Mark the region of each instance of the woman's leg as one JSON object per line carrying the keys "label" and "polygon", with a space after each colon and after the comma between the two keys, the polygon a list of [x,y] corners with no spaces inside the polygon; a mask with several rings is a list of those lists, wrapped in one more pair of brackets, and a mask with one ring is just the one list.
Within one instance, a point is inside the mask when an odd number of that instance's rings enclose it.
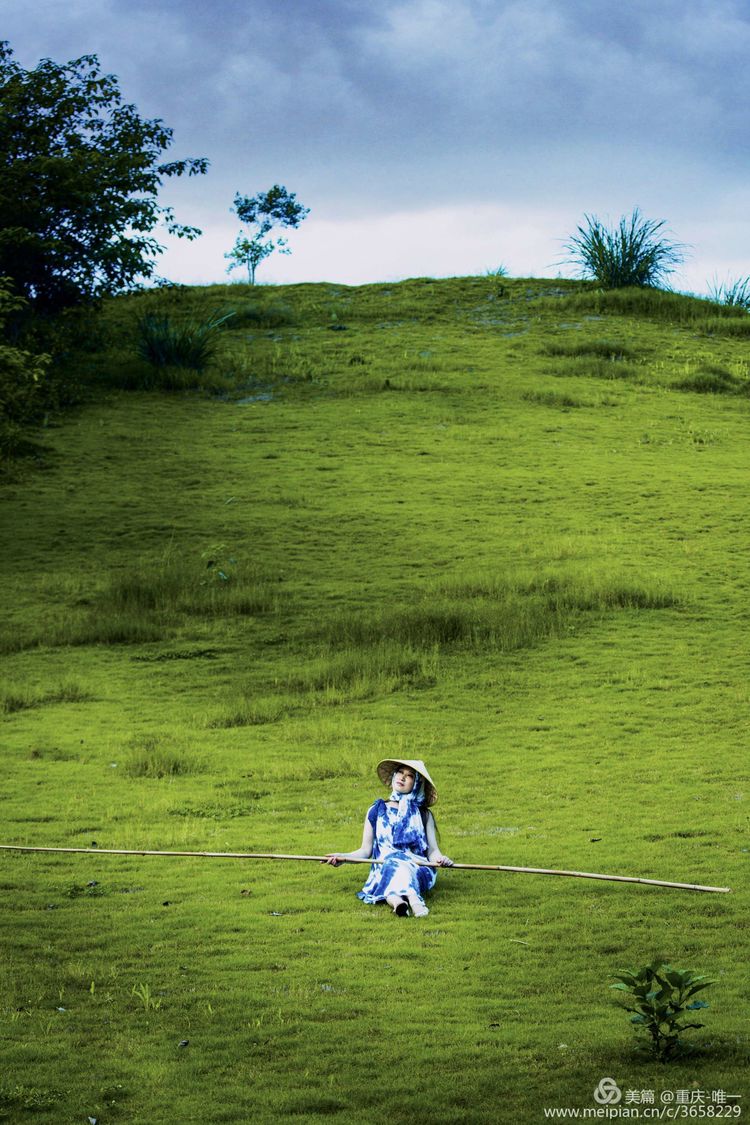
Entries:
{"label": "woman's leg", "polygon": [[408,902],[414,916],[417,917],[425,916],[429,914],[429,909],[420,898],[417,894],[412,892],[408,896]]}

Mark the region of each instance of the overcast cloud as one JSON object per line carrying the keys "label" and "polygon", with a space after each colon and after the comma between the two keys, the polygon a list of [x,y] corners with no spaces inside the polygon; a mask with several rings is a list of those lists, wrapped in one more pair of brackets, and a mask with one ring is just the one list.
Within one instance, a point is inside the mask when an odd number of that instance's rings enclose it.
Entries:
{"label": "overcast cloud", "polygon": [[708,278],[750,273],[750,230],[748,226],[747,107],[750,90],[750,7],[747,0],[373,0],[214,0],[43,0],[34,5],[5,0],[3,30],[22,65],[33,66],[42,55],[61,60],[96,52],[104,68],[119,75],[122,91],[145,115],[162,117],[174,130],[173,155],[207,155],[212,165],[207,177],[168,186],[180,219],[204,227],[202,240],[170,247],[161,271],[183,282],[223,280],[224,258],[240,226],[228,210],[235,191],[251,194],[282,181],[312,210],[292,239],[293,257],[274,257],[261,267],[260,279],[356,282],[417,275],[480,272],[504,262],[513,275],[555,275],[565,239],[586,212],[617,218],[637,204],[651,218],[666,218],[678,238],[693,248],[678,283],[700,291]]}

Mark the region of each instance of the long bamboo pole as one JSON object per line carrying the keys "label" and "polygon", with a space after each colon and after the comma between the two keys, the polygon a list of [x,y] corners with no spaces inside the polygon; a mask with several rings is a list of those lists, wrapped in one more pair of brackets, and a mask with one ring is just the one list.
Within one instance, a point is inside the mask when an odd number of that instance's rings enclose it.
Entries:
{"label": "long bamboo pole", "polygon": [[[321,855],[184,851],[163,851],[140,849],[118,849],[7,845],[0,845],[0,849],[23,852],[105,854],[125,855],[208,858],[217,859],[278,860],[325,862],[328,857]],[[469,864],[453,863],[450,870],[479,870],[554,876],[561,876],[649,885],[684,890],[719,893],[731,893],[731,888],[659,880],[647,878],[574,871],[501,865]],[[371,864],[383,861],[379,860],[340,856],[341,862]],[[437,869],[441,865],[422,862],[422,865]]]}

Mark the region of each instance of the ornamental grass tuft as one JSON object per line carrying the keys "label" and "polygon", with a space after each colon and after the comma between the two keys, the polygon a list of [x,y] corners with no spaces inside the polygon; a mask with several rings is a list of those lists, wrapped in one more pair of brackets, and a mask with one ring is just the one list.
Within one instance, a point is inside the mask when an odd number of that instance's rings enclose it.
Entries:
{"label": "ornamental grass tuft", "polygon": [[138,339],[137,349],[140,357],[156,368],[186,368],[198,371],[204,371],[215,354],[220,328],[235,314],[231,311],[222,315],[217,315],[204,322],[192,321],[175,325],[168,316],[149,313],[143,316],[137,323]]}
{"label": "ornamental grass tuft", "polygon": [[585,215],[585,225],[579,225],[576,232],[566,244],[570,260],[580,267],[581,277],[594,280],[607,289],[634,287],[659,287],[684,259],[684,247],[665,236],[665,220],[646,220],[636,207],[630,216],[622,216],[616,228],[611,228],[594,215]]}

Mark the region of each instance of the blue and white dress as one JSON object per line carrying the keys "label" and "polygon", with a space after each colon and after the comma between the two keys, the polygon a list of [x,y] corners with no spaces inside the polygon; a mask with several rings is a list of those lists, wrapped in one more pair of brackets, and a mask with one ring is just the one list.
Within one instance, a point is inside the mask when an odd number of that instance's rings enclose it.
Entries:
{"label": "blue and white dress", "polygon": [[415,895],[424,904],[423,895],[434,887],[437,872],[429,867],[418,865],[417,858],[427,858],[429,848],[419,806],[423,803],[422,784],[416,794],[391,795],[400,802],[397,808],[387,805],[385,800],[379,798],[368,810],[367,818],[373,828],[374,838],[372,858],[384,861],[372,866],[368,877],[358,897],[369,905],[383,901],[390,895],[404,896]]}

